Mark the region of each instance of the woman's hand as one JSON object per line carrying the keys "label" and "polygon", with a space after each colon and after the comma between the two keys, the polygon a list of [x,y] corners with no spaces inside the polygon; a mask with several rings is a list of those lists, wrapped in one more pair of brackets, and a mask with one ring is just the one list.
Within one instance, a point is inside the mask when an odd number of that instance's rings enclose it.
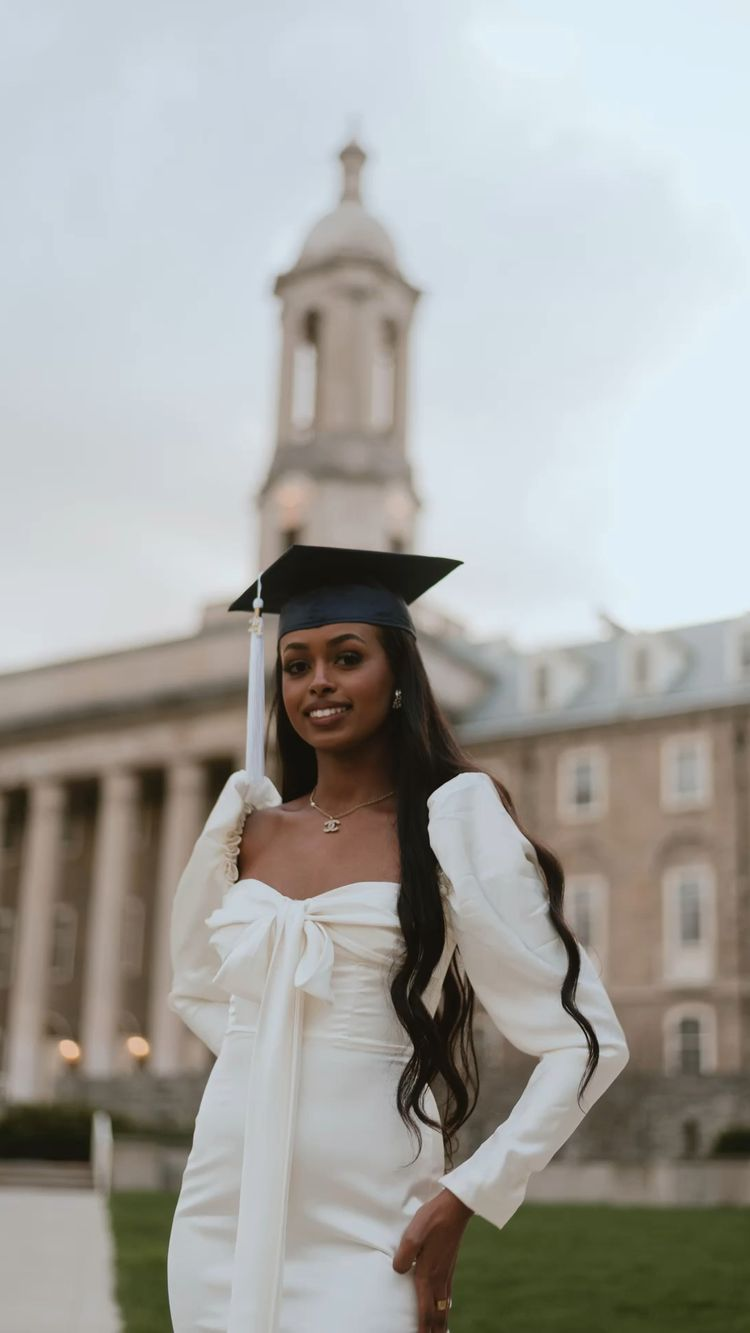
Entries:
{"label": "woman's hand", "polygon": [[463,1232],[474,1211],[444,1187],[439,1194],[420,1207],[404,1232],[393,1259],[393,1269],[400,1273],[407,1273],[416,1258],[416,1266],[413,1270],[417,1286],[419,1322],[416,1333],[447,1333],[449,1308],[436,1309],[436,1301],[450,1298],[453,1275]]}

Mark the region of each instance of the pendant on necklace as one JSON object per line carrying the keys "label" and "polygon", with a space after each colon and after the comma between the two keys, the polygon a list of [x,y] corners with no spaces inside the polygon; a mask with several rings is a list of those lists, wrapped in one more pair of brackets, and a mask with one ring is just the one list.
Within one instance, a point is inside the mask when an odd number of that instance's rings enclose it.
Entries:
{"label": "pendant on necklace", "polygon": [[329,818],[324,824],[324,832],[336,832],[340,827],[340,820],[333,818]]}

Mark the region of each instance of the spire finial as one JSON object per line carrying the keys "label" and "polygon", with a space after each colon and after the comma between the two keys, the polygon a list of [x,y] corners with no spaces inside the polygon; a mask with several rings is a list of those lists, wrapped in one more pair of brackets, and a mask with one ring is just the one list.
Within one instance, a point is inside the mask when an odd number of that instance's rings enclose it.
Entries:
{"label": "spire finial", "polygon": [[342,201],[350,201],[361,202],[361,172],[366,159],[366,155],[353,136],[338,155],[343,166]]}

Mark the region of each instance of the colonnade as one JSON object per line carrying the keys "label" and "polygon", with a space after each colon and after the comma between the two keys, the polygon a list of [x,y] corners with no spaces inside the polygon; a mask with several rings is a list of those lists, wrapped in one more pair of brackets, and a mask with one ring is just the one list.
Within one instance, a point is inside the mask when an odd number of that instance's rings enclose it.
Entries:
{"label": "colonnade", "polygon": [[[62,837],[68,784],[62,777],[43,777],[29,783],[13,947],[12,981],[7,1016],[3,1084],[8,1100],[31,1100],[43,1094],[54,904],[58,898],[62,868]],[[78,955],[83,970],[79,1041],[81,1049],[80,1067],[85,1076],[108,1077],[117,1071],[123,981],[120,960],[123,905],[130,884],[140,796],[139,768],[120,765],[101,772],[85,942]],[[164,767],[165,786],[155,882],[150,956],[143,962],[148,1001],[147,1039],[150,1045],[149,1068],[158,1075],[175,1075],[184,1067],[183,1044],[184,1025],[166,1005],[171,982],[169,929],[172,901],[177,884],[207,813],[206,764],[200,757],[182,756]],[[0,791],[0,815],[5,800]]]}

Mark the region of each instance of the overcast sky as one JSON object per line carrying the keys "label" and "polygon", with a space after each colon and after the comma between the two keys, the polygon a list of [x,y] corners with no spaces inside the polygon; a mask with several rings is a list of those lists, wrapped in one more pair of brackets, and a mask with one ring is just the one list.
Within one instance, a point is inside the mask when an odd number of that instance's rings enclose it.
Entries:
{"label": "overcast sky", "polygon": [[417,548],[466,561],[431,598],[465,615],[471,635],[507,634],[523,647],[600,636],[598,608],[635,630],[713,619],[750,610],[748,573],[750,262],[747,127],[750,122],[750,5],[744,0],[564,0],[383,0],[377,5],[357,0],[128,0],[26,0],[5,5],[0,60],[3,203],[0,420],[3,451],[0,667],[7,669],[193,632],[203,603],[235,597],[257,574],[254,498],[272,451],[278,348],[273,276],[294,262],[307,229],[338,197],[338,151],[355,122],[370,157],[364,182],[368,207],[391,228],[405,275],[425,291],[414,323],[410,454],[423,507]]}

